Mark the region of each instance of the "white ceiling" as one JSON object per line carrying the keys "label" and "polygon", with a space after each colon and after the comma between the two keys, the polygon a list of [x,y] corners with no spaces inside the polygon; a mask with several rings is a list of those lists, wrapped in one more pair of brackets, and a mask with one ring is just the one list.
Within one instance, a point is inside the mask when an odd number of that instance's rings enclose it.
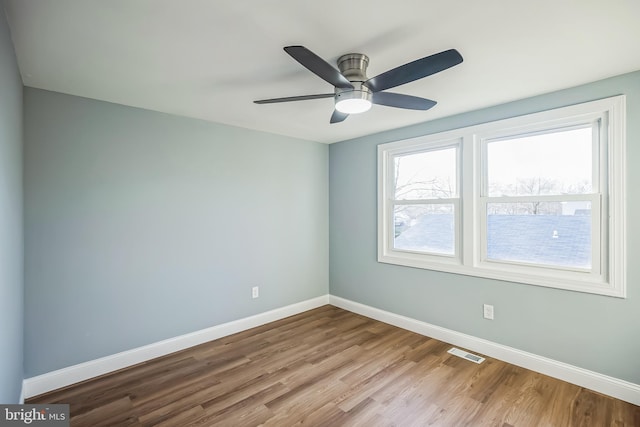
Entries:
{"label": "white ceiling", "polygon": [[[28,86],[327,143],[339,141],[560,89],[640,69],[640,24],[640,0],[459,0],[439,1],[417,0],[81,0],[8,0],[5,4],[23,82]],[[380,106],[338,124],[329,125],[334,100],[326,99],[256,106],[252,100],[329,92],[334,88],[301,66],[281,49],[288,45],[303,45],[333,64],[342,53],[363,52],[370,57],[369,77],[410,61],[454,47],[465,57],[463,63],[446,71],[397,88],[392,91],[438,100],[438,105],[429,111],[411,111]]]}

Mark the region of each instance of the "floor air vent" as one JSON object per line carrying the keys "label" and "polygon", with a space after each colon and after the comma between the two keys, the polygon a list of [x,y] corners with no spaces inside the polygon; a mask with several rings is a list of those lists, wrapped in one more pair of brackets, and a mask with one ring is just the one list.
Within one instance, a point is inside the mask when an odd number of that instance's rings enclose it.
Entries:
{"label": "floor air vent", "polygon": [[449,353],[457,356],[471,361],[478,364],[482,363],[485,359],[485,358],[478,356],[457,348],[452,348],[447,352]]}

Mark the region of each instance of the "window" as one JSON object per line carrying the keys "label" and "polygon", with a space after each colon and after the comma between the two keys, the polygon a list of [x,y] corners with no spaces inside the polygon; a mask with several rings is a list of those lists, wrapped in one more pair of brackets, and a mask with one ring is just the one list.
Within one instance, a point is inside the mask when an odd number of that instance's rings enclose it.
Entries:
{"label": "window", "polygon": [[379,162],[378,259],[382,262],[531,284],[621,297],[625,296],[624,188],[625,182],[624,95],[611,98],[417,138],[380,145],[378,151]]}
{"label": "window", "polygon": [[508,262],[578,270],[597,270],[598,264],[593,262],[593,256],[600,246],[599,219],[592,216],[599,215],[602,193],[598,192],[599,185],[594,185],[594,172],[599,169],[594,163],[594,151],[598,152],[599,121],[587,126],[554,129],[545,133],[518,135],[482,141],[485,154],[482,196],[480,201],[483,218],[482,226],[484,259],[488,261]]}
{"label": "window", "polygon": [[447,256],[453,256],[457,253],[456,236],[457,213],[459,212],[458,184],[458,145],[450,145],[429,150],[404,154],[394,157],[393,172],[394,183],[392,205],[394,228],[394,239],[393,246],[395,250]]}

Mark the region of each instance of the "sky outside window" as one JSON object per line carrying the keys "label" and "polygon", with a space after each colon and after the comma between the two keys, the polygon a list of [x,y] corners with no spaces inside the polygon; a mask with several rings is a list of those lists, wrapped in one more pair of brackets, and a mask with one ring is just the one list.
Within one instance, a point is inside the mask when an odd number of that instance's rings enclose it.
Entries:
{"label": "sky outside window", "polygon": [[592,163],[593,129],[590,127],[490,142],[487,145],[488,196],[492,197],[538,195],[585,194],[593,192]]}

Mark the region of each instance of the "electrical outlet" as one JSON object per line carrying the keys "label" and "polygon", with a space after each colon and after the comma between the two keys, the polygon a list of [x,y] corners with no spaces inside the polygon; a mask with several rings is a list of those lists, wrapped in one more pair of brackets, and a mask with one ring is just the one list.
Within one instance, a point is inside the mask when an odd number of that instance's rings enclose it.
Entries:
{"label": "electrical outlet", "polygon": [[256,286],[252,288],[252,298],[254,299],[259,297],[259,288],[260,287]]}
{"label": "electrical outlet", "polygon": [[483,316],[485,319],[494,320],[494,306],[492,305],[484,304],[483,307]]}

